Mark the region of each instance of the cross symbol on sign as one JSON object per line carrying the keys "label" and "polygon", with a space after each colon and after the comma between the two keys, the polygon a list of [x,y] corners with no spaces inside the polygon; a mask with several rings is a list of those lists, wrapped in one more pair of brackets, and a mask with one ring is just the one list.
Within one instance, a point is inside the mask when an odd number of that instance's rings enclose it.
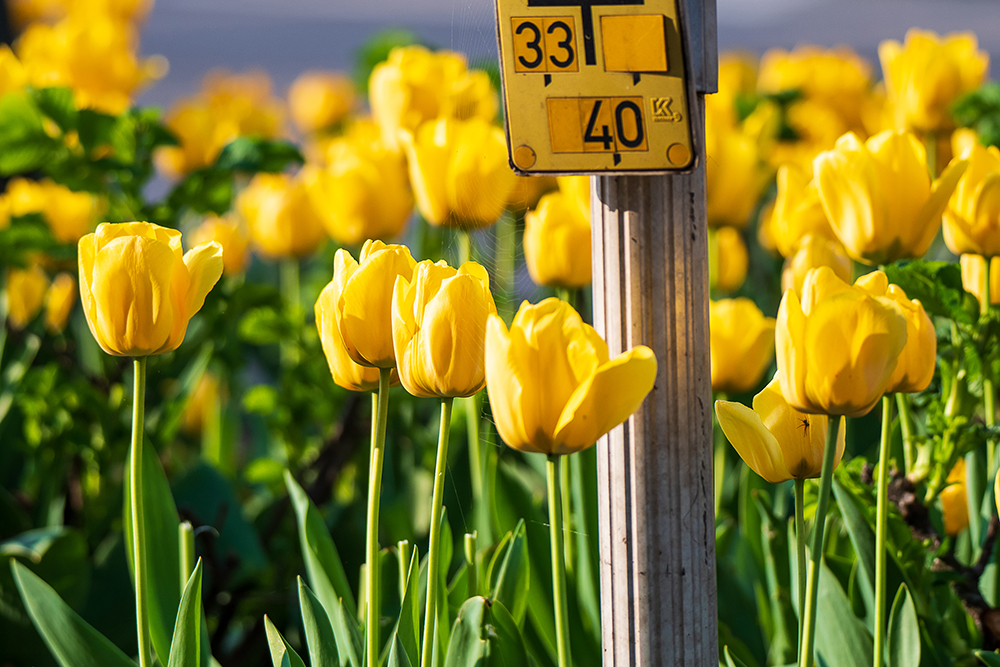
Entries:
{"label": "cross symbol on sign", "polygon": [[528,7],[579,7],[581,11],[582,29],[584,43],[585,65],[596,65],[596,59],[592,9],[598,6],[627,6],[644,5],[646,0],[528,0]]}

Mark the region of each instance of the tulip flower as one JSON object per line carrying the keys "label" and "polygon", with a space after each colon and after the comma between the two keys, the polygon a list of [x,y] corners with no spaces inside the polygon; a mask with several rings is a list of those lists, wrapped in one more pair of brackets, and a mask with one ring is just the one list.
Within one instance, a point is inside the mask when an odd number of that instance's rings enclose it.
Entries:
{"label": "tulip flower", "polygon": [[222,247],[224,274],[238,274],[244,271],[249,260],[248,249],[249,237],[247,231],[239,222],[228,217],[209,216],[189,234],[192,246],[214,241]]}
{"label": "tulip flower", "polygon": [[928,175],[926,153],[922,144],[911,133],[886,131],[862,143],[852,132],[841,137],[833,150],[822,153],[814,160],[815,178],[820,198],[834,232],[852,258],[868,264],[885,264],[904,258],[919,257],[926,253],[938,230],[943,212],[965,166],[965,162],[953,161],[933,184]]}
{"label": "tulip flower", "polygon": [[777,194],[769,223],[769,232],[772,236],[778,252],[785,257],[789,257],[795,253],[804,237],[811,234],[819,235],[832,239],[836,238],[828,220],[819,197],[819,192],[812,178],[811,167],[808,173],[792,163],[779,167],[777,178]]}
{"label": "tulip flower", "polygon": [[270,258],[301,257],[312,253],[327,239],[323,225],[309,198],[302,179],[284,174],[259,173],[251,181],[247,188],[237,197],[236,206],[247,222],[251,240],[261,253]]}
{"label": "tulip flower", "polygon": [[214,418],[212,412],[218,409],[221,389],[218,377],[211,372],[205,371],[188,398],[181,416],[181,430],[190,435],[196,435],[201,433],[209,421]]}
{"label": "tulip flower", "polygon": [[554,190],[558,184],[555,177],[524,177],[518,176],[514,187],[508,199],[507,206],[510,210],[520,212],[536,207],[542,196]]}
{"label": "tulip flower", "polygon": [[567,288],[581,288],[590,283],[592,275],[590,218],[582,215],[578,205],[561,190],[543,196],[536,209],[525,214],[523,243],[525,260],[529,274],[536,284]]}
{"label": "tulip flower", "polygon": [[409,162],[410,177],[419,210],[429,224],[472,228],[488,226],[499,218],[516,183],[516,176],[509,166],[506,141],[502,130],[481,119],[463,121],[442,119],[421,125],[415,134],[403,133],[402,140]]}
{"label": "tulip flower", "polygon": [[[974,295],[981,304],[983,298],[983,272],[986,268],[986,259],[980,255],[968,254],[963,254],[960,258],[962,281],[964,290]],[[994,257],[990,259],[989,272],[990,287],[989,285],[990,304],[1000,304],[1000,257]]]}
{"label": "tulip flower", "polygon": [[953,537],[958,535],[969,526],[969,517],[967,493],[965,481],[966,477],[966,464],[964,458],[959,458],[949,473],[946,480],[948,486],[939,493],[944,524],[945,534]]}
{"label": "tulip flower", "polygon": [[8,184],[4,198],[9,200],[9,210],[11,216],[21,216],[36,213],[42,214],[56,240],[61,243],[75,243],[85,234],[93,230],[99,217],[106,207],[106,202],[101,198],[90,193],[73,191],[48,179],[37,182],[22,178],[14,178]]}
{"label": "tulip flower", "polygon": [[23,89],[27,82],[27,74],[22,64],[18,58],[7,44],[2,44],[0,47],[0,97],[12,92],[24,90]]}
{"label": "tulip flower", "polygon": [[182,254],[180,232],[145,222],[101,223],[95,232],[84,236],[79,243],[79,267],[81,302],[92,333],[103,350],[111,355],[140,357],[174,351],[183,340],[189,320],[202,306],[207,294],[219,279],[223,270],[222,247],[214,242],[200,245]]}
{"label": "tulip flower", "polygon": [[739,230],[732,227],[722,227],[710,232],[710,285],[714,288],[724,292],[733,292],[739,289],[745,281],[748,269],[749,253]]}
{"label": "tulip flower", "polygon": [[974,140],[966,143],[961,157],[967,159],[968,167],[960,178],[944,212],[944,239],[950,250],[957,254],[973,254],[991,257],[1000,256],[1000,150],[995,146],[985,147]]}
{"label": "tulip flower", "polygon": [[861,288],[844,283],[829,267],[820,267],[807,274],[801,297],[793,291],[786,291],[779,307],[775,335],[778,376],[783,394],[791,406],[803,412],[834,415],[861,416],[868,413],[885,393],[907,339],[907,323],[896,301],[883,296],[876,296]]}
{"label": "tulip flower", "polygon": [[767,182],[767,176],[756,138],[741,128],[729,124],[721,114],[711,113],[706,108],[706,125],[707,213],[710,226],[733,226],[741,228],[746,225],[761,193]]}
{"label": "tulip flower", "polygon": [[830,267],[839,278],[845,282],[850,281],[852,272],[853,264],[838,241],[816,234],[809,234],[801,239],[796,252],[788,257],[785,262],[782,270],[781,285],[783,291],[790,289],[801,295],[805,279],[810,270],[825,266]]}
{"label": "tulip flower", "polygon": [[934,33],[913,28],[907,32],[904,44],[890,39],[879,44],[879,54],[889,99],[895,109],[897,127],[914,129],[923,132],[935,132],[952,129],[953,125],[950,114],[950,106],[961,95],[977,88],[985,77],[989,60],[988,54],[980,50],[974,33],[953,33],[942,38]]}
{"label": "tulip flower", "polygon": [[42,308],[46,292],[49,286],[49,281],[45,273],[39,265],[35,264],[25,269],[12,268],[8,270],[6,290],[8,316],[11,326],[15,329],[22,329],[36,317]]}
{"label": "tulip flower", "polygon": [[47,330],[55,334],[61,333],[65,328],[68,319],[76,302],[76,296],[78,287],[75,277],[69,273],[63,272],[56,276],[48,290],[45,299],[46,312],[45,323]]}
{"label": "tulip flower", "polygon": [[774,338],[775,320],[764,315],[752,300],[745,298],[709,301],[711,369],[712,390],[721,392],[736,393],[748,391],[757,386],[774,356]]}
{"label": "tulip flower", "polygon": [[350,78],[343,74],[333,72],[309,71],[298,76],[289,88],[288,99],[292,120],[301,132],[308,133],[315,132],[334,126],[346,117],[353,108],[355,99],[354,86]]}

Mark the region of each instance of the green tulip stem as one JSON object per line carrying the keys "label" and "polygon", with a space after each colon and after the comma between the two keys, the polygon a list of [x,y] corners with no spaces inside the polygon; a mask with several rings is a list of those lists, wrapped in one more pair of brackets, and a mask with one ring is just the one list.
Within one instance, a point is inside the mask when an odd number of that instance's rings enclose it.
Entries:
{"label": "green tulip stem", "polygon": [[[994,379],[991,372],[992,364],[984,362],[982,371],[983,383],[984,417],[986,426],[991,427],[995,425],[996,419],[996,405]],[[984,269],[982,275],[982,298],[980,304],[981,319],[989,315],[992,297],[990,291],[991,283],[990,279],[991,257],[984,257]],[[992,477],[995,473],[997,464],[996,455],[996,441],[990,437],[987,441],[987,475]]]}
{"label": "green tulip stem", "polygon": [[437,600],[439,589],[437,578],[440,556],[441,518],[443,504],[444,482],[446,471],[451,417],[453,398],[448,397],[441,400],[441,410],[438,445],[436,458],[428,552],[426,602],[421,662],[421,667],[431,667],[437,615]]}
{"label": "green tulip stem", "polygon": [[935,132],[931,131],[926,134],[925,138],[925,142],[927,161],[927,167],[932,181],[937,178],[937,136]]}
{"label": "green tulip stem", "polygon": [[560,470],[563,466],[563,457],[559,455],[549,455],[547,461],[548,508],[549,512],[553,589],[558,667],[570,667],[569,628],[567,612],[567,597],[563,531],[563,513],[561,507],[562,494],[560,488],[561,474]]}
{"label": "green tulip stem", "polygon": [[888,506],[887,491],[888,487],[892,413],[892,394],[885,394],[882,399],[882,421],[879,458],[875,557],[876,561],[874,638],[873,667],[881,667],[883,660],[886,623],[886,530]]}
{"label": "green tulip stem", "polygon": [[814,520],[813,539],[810,556],[805,603],[803,614],[804,624],[799,659],[799,667],[812,667],[818,595],[818,587],[824,540],[824,534],[835,458],[838,440],[839,417],[831,415],[829,420],[833,422],[828,428],[821,475],[818,501]]}
{"label": "green tulip stem", "polygon": [[467,597],[475,597],[478,593],[478,576],[476,560],[477,548],[477,534],[474,530],[472,533],[466,533],[464,537],[464,554],[466,563],[467,581],[468,586],[467,591]]}
{"label": "green tulip stem", "polygon": [[458,267],[472,259],[472,248],[473,244],[470,232],[462,228],[457,235],[457,261]]}
{"label": "green tulip stem", "polygon": [[380,491],[383,465],[390,377],[392,368],[380,368],[379,383],[377,395],[376,417],[372,428],[371,452],[366,540],[366,610],[365,614],[366,628],[366,648],[367,664],[377,666],[380,648],[379,634],[380,612],[380,598],[378,584],[379,566],[378,562],[379,554],[378,534],[379,520]]}
{"label": "green tulip stem", "polygon": [[132,421],[130,472],[130,498],[132,523],[133,561],[135,589],[138,647],[140,667],[150,667],[152,663],[149,624],[144,510],[142,501],[143,495],[143,481],[142,477],[143,461],[144,402],[146,378],[146,356],[134,358],[133,416]]}
{"label": "green tulip stem", "polygon": [[895,399],[899,417],[901,433],[904,446],[904,462],[906,474],[913,473],[916,466],[918,455],[913,432],[909,400],[907,394],[900,392],[895,394]]}
{"label": "green tulip stem", "polygon": [[570,467],[567,460],[560,468],[561,506],[564,530],[563,536],[564,542],[564,559],[567,572],[573,574],[575,559],[574,541],[572,538],[572,516],[570,474]]}
{"label": "green tulip stem", "polygon": [[798,585],[797,589],[799,622],[798,635],[799,647],[801,651],[802,637],[804,625],[804,604],[806,588],[806,552],[805,548],[806,538],[804,519],[804,492],[805,480],[797,478],[794,482],[795,494],[795,526],[797,553],[797,575]]}
{"label": "green tulip stem", "polygon": [[195,566],[195,554],[194,533],[192,524],[187,521],[183,521],[179,526],[179,550],[180,564],[179,575],[180,591],[182,595],[188,579],[193,571]]}
{"label": "green tulip stem", "polygon": [[409,541],[402,540],[397,543],[398,558],[399,584],[400,600],[405,594],[411,556],[411,547]]}
{"label": "green tulip stem", "polygon": [[299,262],[297,258],[290,257],[282,260],[279,264],[279,281],[282,298],[287,308],[295,332],[290,340],[283,340],[280,344],[280,355],[281,365],[284,369],[299,362],[299,346],[298,335],[302,319],[301,304]]}

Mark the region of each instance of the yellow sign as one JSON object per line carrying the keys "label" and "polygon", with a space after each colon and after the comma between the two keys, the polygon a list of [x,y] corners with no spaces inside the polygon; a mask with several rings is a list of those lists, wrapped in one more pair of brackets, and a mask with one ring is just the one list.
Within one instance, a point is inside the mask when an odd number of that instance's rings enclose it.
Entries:
{"label": "yellow sign", "polygon": [[496,0],[509,151],[513,168],[523,175],[577,173],[658,173],[691,169],[694,152],[689,117],[688,95],[676,0]]}

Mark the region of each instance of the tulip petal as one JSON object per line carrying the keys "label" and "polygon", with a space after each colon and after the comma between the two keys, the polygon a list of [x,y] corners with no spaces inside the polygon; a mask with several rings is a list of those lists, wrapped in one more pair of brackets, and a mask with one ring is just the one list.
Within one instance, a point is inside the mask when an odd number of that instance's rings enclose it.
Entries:
{"label": "tulip petal", "polygon": [[448,218],[449,212],[445,180],[449,153],[449,135],[453,133],[452,121],[441,119],[435,122],[426,123],[417,129],[416,136],[406,131],[400,132],[399,138],[407,157],[412,187],[419,211],[428,222],[434,225],[443,225]]}
{"label": "tulip petal", "polygon": [[914,224],[919,229],[924,229],[923,234],[918,244],[914,246],[913,255],[919,257],[926,253],[934,239],[941,224],[941,220],[949,201],[969,163],[965,160],[952,160],[932,186],[930,195],[918,212]]}
{"label": "tulip petal", "polygon": [[747,465],[759,475],[770,483],[781,483],[793,477],[786,465],[777,439],[765,426],[759,414],[743,404],[721,400],[716,402],[715,406],[720,426],[731,444]]}
{"label": "tulip petal", "polygon": [[539,443],[544,447],[539,447],[528,437],[521,408],[523,385],[518,373],[518,365],[513,357],[511,335],[502,319],[496,315],[491,315],[487,323],[486,334],[486,380],[492,415],[499,435],[508,446],[521,451],[535,453],[548,453],[544,446],[549,443]]}
{"label": "tulip petal", "polygon": [[[822,410],[810,403],[805,389],[807,368],[806,352],[801,345],[806,325],[806,318],[801,308],[798,296],[793,290],[786,290],[779,307],[775,329],[775,343],[777,363],[777,376],[783,396],[789,404],[800,411],[814,413]],[[815,272],[809,272],[811,277]]]}
{"label": "tulip petal", "polygon": [[208,293],[215,285],[221,277],[223,269],[223,248],[218,242],[212,241],[197,246],[183,255],[183,261],[189,273],[190,281],[186,296],[185,315],[188,320],[200,310]]}
{"label": "tulip petal", "polygon": [[869,152],[853,133],[848,133],[839,139],[835,150],[825,152],[816,157],[814,164],[815,180],[823,207],[833,230],[847,251],[854,259],[863,260],[875,235],[875,217],[882,212],[873,210],[872,194],[877,188],[877,174],[874,162]]}

